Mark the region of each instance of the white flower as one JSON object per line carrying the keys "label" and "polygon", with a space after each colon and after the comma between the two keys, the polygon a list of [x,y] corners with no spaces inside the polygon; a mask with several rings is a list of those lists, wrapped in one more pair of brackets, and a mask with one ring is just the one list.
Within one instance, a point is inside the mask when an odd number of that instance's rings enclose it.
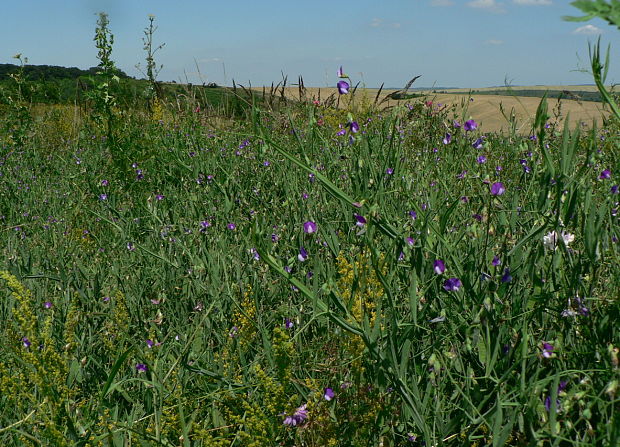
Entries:
{"label": "white flower", "polygon": [[562,241],[566,247],[572,242],[574,241],[575,237],[573,234],[563,231],[560,235],[555,231],[553,231],[543,236],[543,243],[545,247],[550,250],[556,250],[558,245],[558,241]]}

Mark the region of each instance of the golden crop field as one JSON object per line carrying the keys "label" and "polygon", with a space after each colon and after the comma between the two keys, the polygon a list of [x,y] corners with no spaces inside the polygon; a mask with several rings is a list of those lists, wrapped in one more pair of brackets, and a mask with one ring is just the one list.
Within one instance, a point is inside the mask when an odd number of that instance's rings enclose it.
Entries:
{"label": "golden crop field", "polygon": [[[518,132],[522,134],[529,134],[540,98],[535,97],[511,96],[507,88],[507,95],[493,95],[472,93],[468,102],[465,94],[471,89],[441,90],[447,93],[434,93],[430,91],[414,91],[425,96],[406,100],[397,100],[387,99],[381,105],[387,107],[414,101],[431,101],[435,104],[440,104],[449,106],[456,105],[456,114],[461,116],[463,105],[467,106],[466,117],[474,118],[479,123],[483,132],[507,132],[510,126],[507,120],[500,111],[500,105],[508,118],[513,112],[516,119]],[[586,127],[591,127],[596,120],[600,126],[601,115],[609,113],[603,108],[601,103],[590,101],[580,101],[568,99],[557,100],[549,97],[548,101],[552,122],[556,119],[561,123],[568,117],[572,127],[577,123],[582,123]],[[516,90],[539,90],[596,91],[596,86],[525,86],[513,88]],[[306,87],[306,99],[311,100],[317,99],[324,100],[331,95],[338,96],[336,88],[330,88]],[[358,103],[364,100],[373,102],[380,89],[358,89],[355,96]],[[300,100],[299,87],[285,87],[284,92],[287,98]],[[383,101],[389,95],[397,91],[384,89],[379,94],[379,102]],[[479,91],[501,89],[501,87],[475,89]]]}

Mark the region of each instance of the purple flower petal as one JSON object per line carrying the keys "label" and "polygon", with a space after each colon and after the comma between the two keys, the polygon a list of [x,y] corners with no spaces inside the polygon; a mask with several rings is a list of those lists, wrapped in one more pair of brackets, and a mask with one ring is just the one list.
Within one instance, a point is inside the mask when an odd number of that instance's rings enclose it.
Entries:
{"label": "purple flower petal", "polygon": [[466,121],[463,126],[466,131],[471,131],[475,130],[478,126],[478,124],[473,119],[469,119],[471,120]]}
{"label": "purple flower petal", "polygon": [[330,388],[325,388],[324,391],[324,399],[328,401],[331,401],[335,396],[335,395],[334,391]]}
{"label": "purple flower petal", "polygon": [[458,291],[462,286],[462,282],[457,278],[449,278],[444,282],[444,286],[443,286],[446,291]]}
{"label": "purple flower petal", "polygon": [[342,80],[337,83],[337,85],[338,91],[340,95],[347,94],[349,91],[350,85],[345,81]]}
{"label": "purple flower petal", "polygon": [[508,268],[506,268],[502,277],[501,280],[502,283],[507,283],[512,281],[512,277],[510,273],[510,269]]}
{"label": "purple flower petal", "polygon": [[304,232],[307,234],[312,234],[316,232],[317,230],[317,225],[315,222],[311,221],[308,221],[303,224]]}
{"label": "purple flower petal", "polygon": [[501,195],[505,193],[505,188],[502,182],[496,182],[491,185],[491,193],[492,195],[497,196]]}
{"label": "purple flower petal", "polygon": [[444,273],[445,271],[445,265],[443,261],[444,260],[435,260],[433,264],[433,269],[436,274],[440,275]]}
{"label": "purple flower petal", "polygon": [[356,214],[354,214],[354,217],[356,221],[356,225],[360,227],[363,227],[367,222],[367,221],[363,216]]}
{"label": "purple flower petal", "polygon": [[304,262],[308,258],[308,254],[304,247],[301,247],[299,251],[298,258],[298,259],[300,262]]}

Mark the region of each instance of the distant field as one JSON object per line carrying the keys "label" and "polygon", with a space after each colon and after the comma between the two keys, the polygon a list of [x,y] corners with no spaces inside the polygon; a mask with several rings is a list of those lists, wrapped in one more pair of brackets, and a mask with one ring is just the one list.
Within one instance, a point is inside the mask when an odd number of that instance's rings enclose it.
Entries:
{"label": "distant field", "polygon": [[[509,124],[500,112],[500,104],[507,115],[513,110],[517,120],[519,132],[525,134],[529,133],[534,115],[540,102],[540,97],[510,96],[508,88],[505,95],[471,94],[472,102],[466,103],[464,93],[471,89],[456,89],[442,90],[450,93],[432,93],[432,91],[411,91],[426,96],[405,100],[386,100],[383,105],[390,106],[424,99],[435,103],[451,105],[456,104],[459,116],[461,112],[461,104],[467,104],[467,116],[475,119],[481,123],[481,130],[488,132],[499,132],[508,130]],[[601,103],[590,101],[579,101],[562,98],[560,111],[561,115],[559,121],[562,122],[569,114],[570,124],[583,123],[589,128],[596,120],[600,126],[602,114],[606,116],[608,112],[604,110]],[[596,91],[596,86],[522,86],[513,88],[514,90],[587,91],[592,92]],[[337,95],[336,88],[319,88],[311,87],[306,89],[306,94],[309,99],[324,99],[332,95]],[[372,102],[380,89],[357,89],[358,98],[366,95]],[[295,87],[287,87],[284,94],[291,99],[299,99],[299,89]],[[550,112],[558,108],[558,99],[548,99]],[[383,101],[386,97],[397,90],[389,90],[383,89],[380,94],[379,101]],[[491,87],[483,89],[474,89],[480,91],[498,90],[502,87]]]}

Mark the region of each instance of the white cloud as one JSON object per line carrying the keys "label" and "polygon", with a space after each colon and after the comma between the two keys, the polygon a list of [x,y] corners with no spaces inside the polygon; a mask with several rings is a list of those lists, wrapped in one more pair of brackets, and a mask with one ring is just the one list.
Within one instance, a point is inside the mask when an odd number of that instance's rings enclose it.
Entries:
{"label": "white cloud", "polygon": [[370,27],[375,28],[383,28],[388,27],[397,29],[401,27],[402,25],[401,23],[397,22],[385,22],[385,20],[380,18],[373,18],[369,25]]}
{"label": "white cloud", "polygon": [[572,32],[573,34],[590,35],[602,34],[603,30],[595,26],[589,24],[584,26],[583,26],[576,29]]}
{"label": "white cloud", "polygon": [[485,44],[492,45],[501,45],[505,42],[503,40],[495,39],[490,39],[486,41],[485,40]]}
{"label": "white cloud", "polygon": [[552,4],[552,0],[513,0],[513,3],[520,5],[537,5],[535,6],[542,5],[550,5]]}
{"label": "white cloud", "polygon": [[452,0],[431,0],[431,6],[436,7],[443,7],[452,6],[454,5],[454,1]]}
{"label": "white cloud", "polygon": [[494,0],[474,0],[467,3],[467,7],[482,9],[491,12],[497,13],[501,13],[505,12],[505,10],[502,5],[503,4],[498,3]]}

